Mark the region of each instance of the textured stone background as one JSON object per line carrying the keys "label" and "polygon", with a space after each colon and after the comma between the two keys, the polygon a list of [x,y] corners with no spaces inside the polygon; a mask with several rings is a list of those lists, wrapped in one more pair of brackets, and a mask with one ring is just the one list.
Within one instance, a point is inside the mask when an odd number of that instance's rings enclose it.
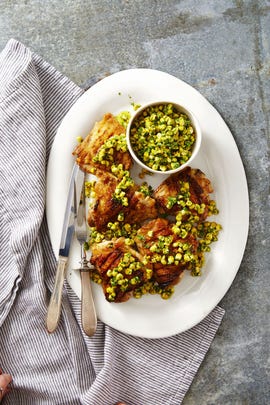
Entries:
{"label": "textured stone background", "polygon": [[227,311],[222,325],[184,401],[184,405],[217,404],[270,404],[269,370],[270,366],[269,348],[270,344],[269,289],[270,282],[269,231],[269,163],[270,69],[270,1],[262,0],[159,0],[91,0],[0,0],[0,50],[11,37],[19,40],[36,52],[78,84],[87,87],[90,77],[134,67],[144,67],[162,70],[180,78],[198,89],[219,111],[231,129],[243,160],[247,176],[250,196],[250,233],[244,258],[234,283],[220,304]]}

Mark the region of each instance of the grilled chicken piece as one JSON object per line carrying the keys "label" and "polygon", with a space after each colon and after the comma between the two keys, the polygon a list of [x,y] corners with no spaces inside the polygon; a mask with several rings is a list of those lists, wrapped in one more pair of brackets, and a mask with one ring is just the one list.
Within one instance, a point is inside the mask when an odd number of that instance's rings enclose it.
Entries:
{"label": "grilled chicken piece", "polygon": [[[190,253],[195,253],[198,247],[198,243],[195,237],[190,236],[184,239],[181,238],[173,233],[172,228],[173,224],[166,219],[158,218],[157,219],[150,221],[138,230],[137,235],[135,239],[137,247],[141,255],[148,256],[157,261],[153,265],[153,279],[163,287],[169,285],[173,285],[179,282],[180,277],[185,269],[189,269],[189,264],[183,260],[175,260],[170,264],[170,257],[176,257],[177,253],[179,253],[177,243],[189,245],[188,249]],[[165,257],[165,262],[163,263]]]}
{"label": "grilled chicken piece", "polygon": [[112,222],[116,220],[117,216],[123,209],[123,205],[115,199],[113,197],[116,188],[120,180],[112,174],[104,172],[98,174],[101,175],[96,182],[94,187],[95,199],[89,209],[88,214],[88,222],[89,226],[94,227],[99,231],[106,229],[107,223],[111,221]]}
{"label": "grilled chicken piece", "polygon": [[102,231],[105,230],[108,222],[114,222],[117,218],[118,214],[122,212],[124,216],[124,222],[128,222],[130,224],[141,224],[146,220],[156,218],[158,213],[155,199],[141,192],[139,186],[134,184],[126,190],[126,196],[128,200],[128,206],[124,206],[119,202],[113,198],[115,190],[120,181],[119,179],[110,173],[102,172],[98,170],[96,174],[98,175],[98,181],[96,182],[94,187],[95,199],[88,212],[88,222],[89,226],[95,226],[98,231]]}
{"label": "grilled chicken piece", "polygon": [[[99,162],[95,162],[93,159],[97,154],[104,143],[110,138],[115,135],[125,134],[125,129],[116,119],[111,113],[106,113],[101,121],[97,122],[96,123],[91,131],[83,141],[73,150],[73,155],[77,156],[76,161],[83,171],[90,173],[92,168],[97,168],[101,170],[110,172],[111,164],[107,166]],[[120,150],[118,151],[114,148],[112,163],[117,165],[121,163],[126,171],[132,166],[132,158],[128,151],[124,152]]]}
{"label": "grilled chicken piece", "polygon": [[[133,291],[147,281],[146,270],[146,266],[141,263],[143,259],[140,253],[137,252],[125,244],[125,238],[121,237],[116,240],[110,241],[105,241],[92,246],[92,252],[91,263],[94,265],[102,280],[102,285],[105,296],[108,301],[119,302],[127,301],[130,297]],[[122,270],[119,270],[119,265],[123,267]],[[131,270],[130,264],[135,268]],[[151,265],[147,265],[148,270]]]}
{"label": "grilled chicken piece", "polygon": [[170,206],[170,202],[174,198],[178,198],[181,194],[181,183],[185,182],[189,184],[189,191],[190,195],[189,199],[195,204],[200,204],[204,203],[206,205],[205,209],[203,213],[199,215],[200,220],[204,220],[208,215],[208,211],[207,206],[210,201],[209,193],[213,193],[213,189],[210,182],[202,171],[198,169],[193,169],[188,167],[183,170],[168,177],[165,181],[161,183],[155,191],[154,196],[157,202],[159,209],[161,213],[168,213],[173,214],[180,210],[179,204],[175,203],[174,205]]}
{"label": "grilled chicken piece", "polygon": [[180,279],[183,277],[185,269],[183,265],[167,265],[165,266],[160,263],[156,263],[154,267],[154,279],[161,287],[172,286],[179,283]]}
{"label": "grilled chicken piece", "polygon": [[124,211],[125,222],[132,224],[141,224],[148,220],[152,219],[157,218],[158,212],[155,199],[150,196],[145,196],[141,191],[137,190],[130,196],[129,205]]}

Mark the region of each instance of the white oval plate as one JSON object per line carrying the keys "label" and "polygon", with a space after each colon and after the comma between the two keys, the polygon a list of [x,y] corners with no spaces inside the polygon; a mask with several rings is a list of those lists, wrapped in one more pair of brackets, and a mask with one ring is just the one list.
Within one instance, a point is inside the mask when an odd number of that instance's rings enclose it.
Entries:
{"label": "white oval plate", "polygon": [[[236,144],[230,131],[221,116],[201,94],[189,85],[166,73],[149,69],[131,69],[116,73],[100,81],[81,96],[64,118],[60,126],[51,150],[48,166],[47,179],[47,198],[46,211],[50,237],[56,257],[58,253],[69,179],[74,161],[72,154],[78,136],[85,137],[96,121],[100,120],[105,112],[116,114],[125,110],[134,112],[131,102],[142,104],[161,99],[167,99],[183,105],[194,112],[202,129],[203,138],[201,150],[192,167],[198,167],[209,177],[215,190],[213,196],[220,211],[219,215],[212,218],[223,226],[218,242],[214,243],[202,271],[202,277],[193,278],[187,271],[181,282],[176,286],[174,295],[168,300],[163,300],[158,296],[146,295],[138,300],[132,298],[128,301],[120,304],[110,303],[105,300],[101,287],[93,283],[93,292],[98,318],[105,323],[120,331],[133,335],[149,338],[162,338],[182,332],[194,326],[210,313],[223,297],[231,285],[239,268],[244,252],[248,234],[249,212],[248,189],[243,165]],[[70,285],[77,295],[81,296],[80,274],[72,269],[78,268],[79,256],[79,244],[74,240],[71,248],[67,278]],[[155,186],[161,181],[155,176],[154,181],[148,175],[146,179]]]}

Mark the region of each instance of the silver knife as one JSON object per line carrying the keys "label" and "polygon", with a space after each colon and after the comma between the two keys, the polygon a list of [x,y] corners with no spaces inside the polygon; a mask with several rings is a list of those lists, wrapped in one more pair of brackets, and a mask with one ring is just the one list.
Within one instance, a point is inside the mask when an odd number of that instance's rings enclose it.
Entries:
{"label": "silver knife", "polygon": [[54,332],[58,325],[61,311],[62,295],[63,285],[66,273],[66,270],[70,248],[74,231],[74,185],[74,181],[76,181],[79,171],[79,166],[75,163],[73,167],[70,180],[63,224],[59,252],[58,264],[56,274],[54,286],[50,300],[47,313],[46,324],[47,329],[50,333]]}
{"label": "silver knife", "polygon": [[97,320],[94,302],[92,294],[90,277],[91,265],[90,267],[86,257],[86,253],[84,248],[84,244],[87,239],[87,225],[85,207],[85,172],[82,180],[84,180],[82,184],[78,180],[75,186],[80,193],[80,201],[78,206],[76,196],[77,193],[74,190],[74,203],[75,211],[74,215],[75,233],[81,247],[81,259],[80,263],[81,265],[80,269],[82,294],[81,297],[81,312],[82,326],[85,333],[89,336],[93,336],[96,330],[97,324]]}

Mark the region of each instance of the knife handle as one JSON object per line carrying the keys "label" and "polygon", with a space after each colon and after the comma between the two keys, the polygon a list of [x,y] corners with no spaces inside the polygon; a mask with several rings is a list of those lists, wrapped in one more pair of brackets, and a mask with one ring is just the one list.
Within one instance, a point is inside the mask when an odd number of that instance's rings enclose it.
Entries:
{"label": "knife handle", "polygon": [[65,277],[67,258],[62,256],[59,256],[58,264],[56,274],[55,282],[47,312],[46,325],[48,332],[50,333],[54,332],[58,325],[59,320],[61,311],[62,295],[63,285]]}
{"label": "knife handle", "polygon": [[85,271],[81,270],[81,281],[82,291],[81,304],[82,322],[82,326],[85,333],[89,336],[93,336],[96,330],[97,324],[97,320],[95,308],[92,293],[89,271]]}

